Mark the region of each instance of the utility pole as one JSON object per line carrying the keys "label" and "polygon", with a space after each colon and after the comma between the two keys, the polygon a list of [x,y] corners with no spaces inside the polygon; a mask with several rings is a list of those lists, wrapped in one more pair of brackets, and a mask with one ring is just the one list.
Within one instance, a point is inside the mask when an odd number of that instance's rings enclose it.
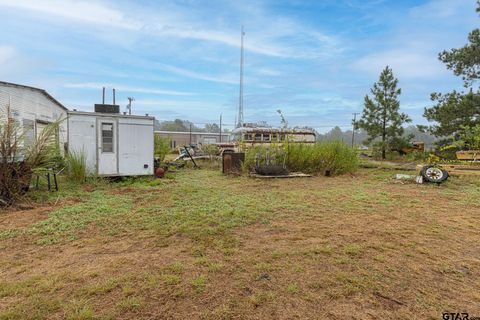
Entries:
{"label": "utility pole", "polygon": [[222,142],[222,114],[220,114],[219,129],[219,142]]}
{"label": "utility pole", "polygon": [[356,116],[360,113],[353,113],[353,120],[352,137],[352,149],[354,146],[355,133],[356,127]]}
{"label": "utility pole", "polygon": [[126,98],[130,101],[129,102],[127,106],[129,116],[130,114],[131,116],[131,111],[132,101],[134,101],[136,100],[132,97],[130,97]]}
{"label": "utility pole", "polygon": [[189,129],[189,142],[191,146],[192,143],[192,125],[190,122]]}
{"label": "utility pole", "polygon": [[237,127],[242,127],[243,125],[244,118],[243,117],[243,77],[244,55],[244,36],[245,34],[243,25],[242,24],[241,33],[241,42],[240,63],[240,78],[239,99],[239,106],[237,123]]}

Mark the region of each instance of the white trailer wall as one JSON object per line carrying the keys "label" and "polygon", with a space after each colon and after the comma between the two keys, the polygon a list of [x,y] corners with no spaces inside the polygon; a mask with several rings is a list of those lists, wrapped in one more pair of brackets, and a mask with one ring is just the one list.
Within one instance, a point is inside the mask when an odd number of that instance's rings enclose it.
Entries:
{"label": "white trailer wall", "polygon": [[[69,141],[69,150],[76,152],[84,152],[87,162],[87,166],[90,173],[94,173],[99,175],[120,176],[153,175],[154,140],[153,127],[154,118],[148,117],[133,116],[116,114],[79,112],[74,111],[69,113],[68,119]],[[113,134],[113,153],[107,157],[112,161],[111,157],[114,157],[113,163],[116,167],[115,174],[110,171],[107,173],[101,171],[108,167],[111,171],[111,165],[106,166],[100,161],[105,161],[106,157],[103,157],[101,143],[101,123],[114,123],[113,127],[115,131]]]}
{"label": "white trailer wall", "polygon": [[96,156],[97,158],[96,131],[96,118],[88,115],[75,114],[69,113],[68,118],[68,151],[78,154],[85,154],[86,160],[87,170],[89,174],[97,174],[97,163]]}
{"label": "white trailer wall", "polygon": [[119,160],[119,171],[124,175],[153,175],[153,157],[154,144],[153,121],[149,119],[129,118],[119,118],[118,123],[119,133],[118,138]]}

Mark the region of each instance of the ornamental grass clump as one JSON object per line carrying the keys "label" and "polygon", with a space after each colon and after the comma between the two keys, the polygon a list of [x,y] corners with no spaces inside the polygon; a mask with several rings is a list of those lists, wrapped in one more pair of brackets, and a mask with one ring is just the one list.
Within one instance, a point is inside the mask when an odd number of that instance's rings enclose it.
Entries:
{"label": "ornamental grass clump", "polygon": [[36,141],[30,141],[27,137],[27,132],[14,117],[9,106],[5,107],[7,108],[0,110],[0,206],[8,206],[12,204],[28,191],[30,183],[34,170],[40,170],[54,167],[59,155],[58,144],[56,138],[58,135],[59,125],[62,120],[56,121],[46,126],[36,137]]}

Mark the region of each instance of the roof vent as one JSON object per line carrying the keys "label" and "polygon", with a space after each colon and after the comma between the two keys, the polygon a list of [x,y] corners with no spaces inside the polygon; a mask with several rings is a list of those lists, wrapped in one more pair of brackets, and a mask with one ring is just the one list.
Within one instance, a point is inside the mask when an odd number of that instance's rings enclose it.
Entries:
{"label": "roof vent", "polygon": [[120,110],[119,105],[107,104],[95,104],[94,107],[94,111],[98,113],[116,113],[116,114],[120,113]]}
{"label": "roof vent", "polygon": [[120,113],[120,109],[118,104],[117,106],[115,103],[115,89],[111,90],[113,91],[113,96],[112,94],[113,99],[113,103],[111,104],[105,104],[105,87],[103,87],[102,92],[102,104],[95,104],[94,107],[94,111],[98,113],[111,113],[116,114]]}

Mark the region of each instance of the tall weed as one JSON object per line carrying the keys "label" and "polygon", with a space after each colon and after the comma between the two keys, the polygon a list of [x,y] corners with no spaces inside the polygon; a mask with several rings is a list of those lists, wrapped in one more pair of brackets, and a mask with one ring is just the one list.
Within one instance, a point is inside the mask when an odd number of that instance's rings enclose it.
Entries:
{"label": "tall weed", "polygon": [[87,176],[86,157],[85,152],[82,151],[78,152],[74,151],[70,151],[67,156],[65,160],[66,160],[66,169],[68,178],[72,181],[79,183],[85,182]]}
{"label": "tall weed", "polygon": [[261,165],[265,164],[267,158],[273,164],[285,164],[290,171],[299,171],[312,174],[323,174],[327,172],[331,175],[336,175],[355,172],[358,167],[358,158],[355,150],[342,142],[338,141],[326,141],[324,142],[318,142],[314,144],[299,144],[289,143],[282,145],[275,145],[266,147],[262,146],[257,146],[247,150],[243,166],[244,170],[252,171],[257,162]]}

